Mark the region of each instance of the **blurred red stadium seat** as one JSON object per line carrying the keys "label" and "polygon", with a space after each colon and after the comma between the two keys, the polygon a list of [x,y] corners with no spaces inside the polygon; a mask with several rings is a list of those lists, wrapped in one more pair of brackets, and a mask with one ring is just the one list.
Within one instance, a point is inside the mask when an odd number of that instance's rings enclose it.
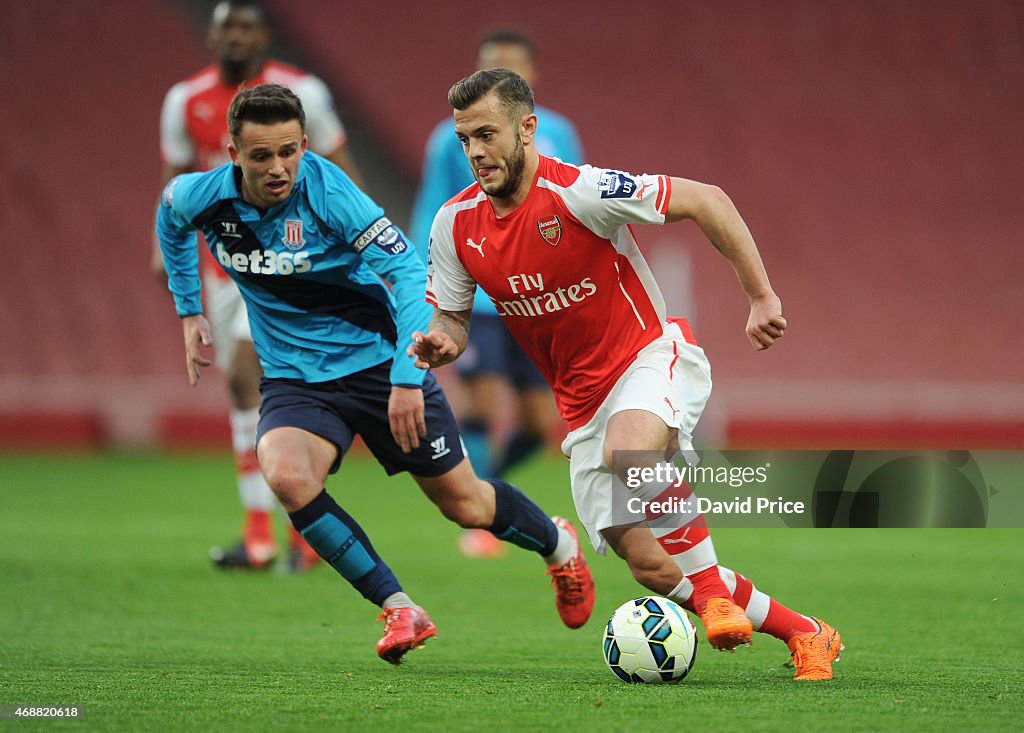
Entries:
{"label": "blurred red stadium seat", "polygon": [[[540,45],[538,100],[573,117],[594,164],[681,175],[717,183],[730,193],[755,233],[793,326],[778,349],[754,355],[742,333],[747,311],[733,275],[692,228],[677,227],[680,244],[692,250],[696,309],[690,318],[714,365],[717,388],[713,403],[747,437],[767,420],[808,420],[855,421],[821,384],[955,385],[922,415],[907,407],[903,424],[969,418],[998,432],[1005,411],[1023,412],[1020,273],[1024,271],[1024,208],[1017,203],[1024,158],[1019,129],[1024,113],[1023,5],[1007,0],[985,2],[886,0],[846,3],[739,0],[710,4],[636,4],[599,0],[586,4],[524,2],[511,18],[506,7],[469,2],[364,4],[309,0],[301,6],[269,0],[279,36],[288,36],[337,93],[344,119],[361,119],[409,177],[417,177],[425,136],[448,111],[444,94],[451,83],[473,69],[473,32],[510,19],[528,24]],[[5,7],[3,82],[16,106],[0,119],[5,176],[0,176],[0,203],[9,252],[0,271],[0,297],[7,347],[0,350],[0,377],[34,385],[38,393],[0,389],[0,414],[20,415],[59,380],[72,378],[110,385],[129,377],[179,385],[158,397],[161,403],[200,403],[209,414],[227,401],[213,383],[186,398],[179,334],[168,298],[147,272],[153,211],[158,193],[158,114],[164,91],[207,59],[199,27],[177,5],[148,0],[116,3],[107,13],[74,2],[60,9],[19,2]],[[796,398],[763,404],[752,397],[760,380],[791,383]],[[890,418],[889,392],[860,396],[885,421]],[[972,390],[979,384],[1001,390],[1005,398],[978,403],[972,413]],[[799,386],[814,381],[813,405],[800,404]]]}

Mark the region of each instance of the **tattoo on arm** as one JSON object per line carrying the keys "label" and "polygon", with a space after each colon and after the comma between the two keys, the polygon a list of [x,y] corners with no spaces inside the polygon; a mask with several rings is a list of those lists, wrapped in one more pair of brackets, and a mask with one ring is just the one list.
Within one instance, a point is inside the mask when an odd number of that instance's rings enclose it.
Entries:
{"label": "tattoo on arm", "polygon": [[428,329],[437,330],[447,334],[451,337],[457,346],[459,356],[467,348],[470,328],[470,320],[471,310],[455,312],[436,309]]}

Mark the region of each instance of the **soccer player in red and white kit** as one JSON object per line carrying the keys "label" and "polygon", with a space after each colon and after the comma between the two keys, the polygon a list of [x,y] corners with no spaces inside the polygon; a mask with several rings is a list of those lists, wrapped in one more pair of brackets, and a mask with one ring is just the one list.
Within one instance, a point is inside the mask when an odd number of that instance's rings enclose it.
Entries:
{"label": "soccer player in red and white kit", "polygon": [[[321,79],[289,65],[265,57],[270,36],[262,6],[251,0],[227,0],[214,6],[207,42],[215,56],[215,62],[169,89],[162,108],[160,134],[164,184],[183,172],[209,170],[229,161],[229,138],[226,119],[229,104],[240,87],[276,81],[292,89],[303,102],[310,149],[330,159],[359,184],[360,178],[347,150],[345,131],[335,112],[331,95]],[[217,264],[206,247],[200,247],[205,254],[204,283],[206,306],[217,346],[216,362],[225,375],[233,410],[230,417],[239,496],[244,509],[242,540],[230,548],[211,548],[213,562],[224,568],[263,569],[270,566],[277,552],[272,526],[272,511],[277,503],[260,470],[255,451],[255,436],[260,395],[259,384],[262,372],[252,341],[246,309],[236,286]],[[288,565],[291,570],[305,569],[320,559],[299,534],[290,530]],[[159,247],[154,243],[152,267],[158,275],[165,277]]]}
{"label": "soccer player in red and white kit", "polygon": [[[684,319],[668,318],[660,291],[628,225],[692,219],[733,267],[751,306],[745,333],[756,350],[767,349],[782,337],[787,324],[750,233],[729,198],[717,187],[663,175],[635,175],[587,166],[576,167],[538,154],[533,143],[537,124],[530,85],[509,69],[482,70],[455,84],[449,92],[455,127],[477,182],[448,202],[437,214],[431,234],[427,298],[436,308],[427,334],[416,334],[409,351],[425,369],[457,359],[466,345],[474,288],[478,283],[491,297],[507,326],[550,383],[570,431],[561,448],[570,459],[572,492],[578,513],[599,553],[609,545],[626,561],[636,580],[653,592],[672,598],[700,616],[712,647],[729,650],[750,641],[753,628],[787,642],[800,680],[829,679],[842,645],[839,633],[827,623],[792,611],[755,588],[744,576],[719,566],[703,515],[691,515],[666,530],[640,521],[624,525],[613,517],[613,473],[626,484],[628,463],[640,451],[666,456],[686,448],[711,390],[710,367]],[[672,486],[664,484],[639,488],[641,497],[651,500]]]}

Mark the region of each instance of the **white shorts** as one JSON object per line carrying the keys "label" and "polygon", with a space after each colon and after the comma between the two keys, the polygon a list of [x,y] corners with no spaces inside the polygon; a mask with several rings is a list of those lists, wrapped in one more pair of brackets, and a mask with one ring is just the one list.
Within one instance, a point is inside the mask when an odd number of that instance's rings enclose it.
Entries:
{"label": "white shorts", "polygon": [[204,290],[206,314],[211,326],[215,347],[215,362],[220,371],[227,371],[233,359],[237,342],[242,341],[252,341],[249,321],[245,305],[238,288],[232,280],[205,273],[204,278]]}
{"label": "white shorts", "polygon": [[669,427],[677,429],[680,449],[690,448],[694,430],[711,392],[710,364],[701,348],[686,341],[678,324],[668,323],[662,336],[639,352],[634,362],[621,377],[588,423],[570,432],[562,443],[562,451],[570,460],[571,489],[577,513],[598,553],[603,555],[608,547],[600,531],[613,525],[613,475],[604,462],[603,449],[608,422],[614,414],[627,410],[644,410],[660,417]]}

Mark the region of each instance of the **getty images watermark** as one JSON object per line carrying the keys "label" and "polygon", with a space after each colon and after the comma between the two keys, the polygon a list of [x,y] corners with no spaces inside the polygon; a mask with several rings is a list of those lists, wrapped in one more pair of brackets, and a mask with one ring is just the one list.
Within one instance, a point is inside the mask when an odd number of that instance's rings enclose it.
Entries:
{"label": "getty images watermark", "polygon": [[[710,514],[803,514],[806,510],[805,502],[788,500],[781,496],[773,498],[750,494],[716,499],[709,496],[699,496],[683,488],[689,486],[722,487],[730,489],[750,488],[767,484],[770,462],[755,466],[702,466],[685,462],[681,465],[664,461],[651,466],[629,466],[626,471],[625,485],[634,494],[626,499],[626,508],[630,514],[653,518],[674,514],[684,515],[693,513]],[[700,458],[690,451],[688,459],[696,461]],[[636,454],[632,459],[649,457]]]}
{"label": "getty images watermark", "polygon": [[1007,477],[1024,464],[1023,451],[831,451],[689,451],[670,457],[658,452],[620,451],[614,457],[620,473],[611,476],[613,516],[616,527],[643,521],[653,526],[680,527],[702,513],[713,526],[819,528],[862,527],[1024,527],[1024,493],[1016,489],[1018,475],[1008,486]]}

